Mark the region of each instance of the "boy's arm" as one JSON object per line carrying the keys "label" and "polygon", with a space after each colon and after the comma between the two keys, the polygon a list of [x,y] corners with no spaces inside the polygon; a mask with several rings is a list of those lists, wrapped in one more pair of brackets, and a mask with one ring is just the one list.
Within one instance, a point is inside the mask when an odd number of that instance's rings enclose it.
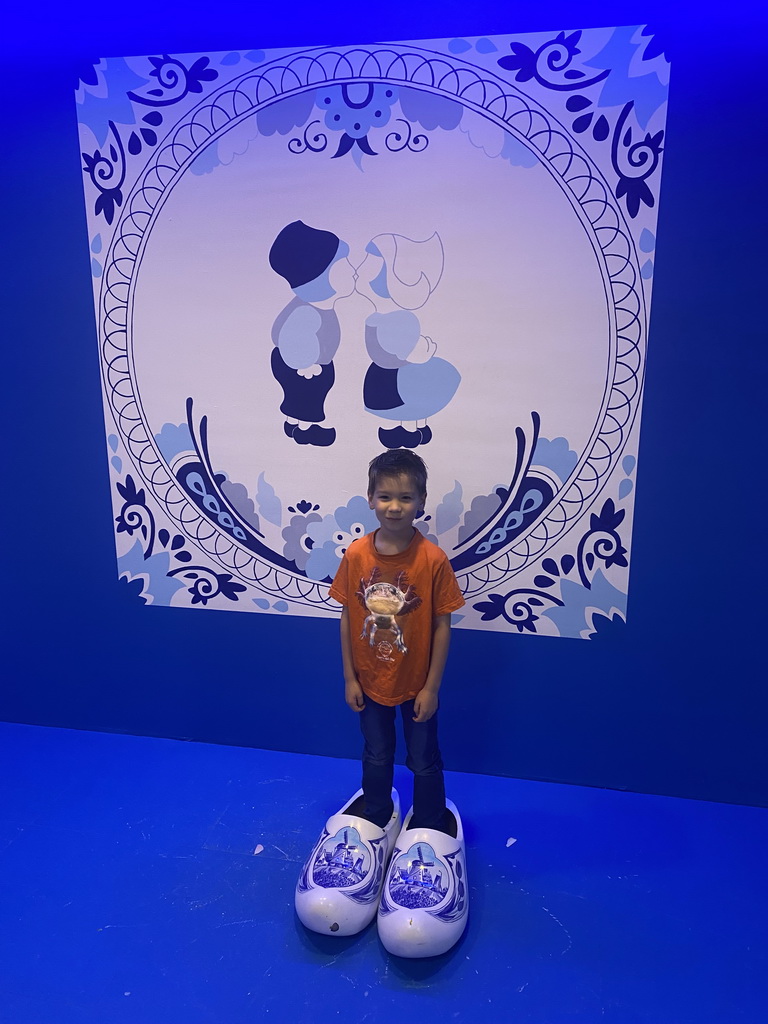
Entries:
{"label": "boy's arm", "polygon": [[433,626],[432,647],[429,670],[424,687],[417,695],[414,704],[414,722],[424,722],[430,719],[437,711],[438,703],[438,695],[447,658],[450,644],[451,626],[451,613],[435,616]]}
{"label": "boy's arm", "polygon": [[345,682],[345,701],[351,709],[359,713],[365,707],[364,694],[357,678],[353,662],[351,636],[348,607],[346,605],[342,607],[340,630],[343,669]]}

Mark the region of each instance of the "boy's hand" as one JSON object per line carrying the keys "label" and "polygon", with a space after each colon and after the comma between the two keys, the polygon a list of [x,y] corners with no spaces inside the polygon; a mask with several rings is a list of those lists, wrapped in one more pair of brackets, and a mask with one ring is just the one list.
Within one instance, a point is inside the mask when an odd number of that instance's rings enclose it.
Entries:
{"label": "boy's hand", "polygon": [[365,706],[364,693],[357,679],[345,680],[345,699],[348,706],[354,711],[358,713],[362,711]]}
{"label": "boy's hand", "polygon": [[437,694],[430,690],[422,689],[417,695],[414,702],[414,708],[415,714],[413,720],[418,723],[425,722],[429,720],[436,712],[438,708],[438,698]]}

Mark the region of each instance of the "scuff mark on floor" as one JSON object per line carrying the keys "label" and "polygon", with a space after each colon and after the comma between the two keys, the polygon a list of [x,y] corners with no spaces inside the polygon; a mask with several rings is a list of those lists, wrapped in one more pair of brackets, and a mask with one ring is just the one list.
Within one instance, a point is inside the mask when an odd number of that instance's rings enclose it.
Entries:
{"label": "scuff mark on floor", "polygon": [[572,938],[570,933],[560,920],[546,907],[542,907],[542,910],[551,918],[552,918],[565,934],[568,941],[567,945],[561,952],[562,956],[572,948],[573,944]]}

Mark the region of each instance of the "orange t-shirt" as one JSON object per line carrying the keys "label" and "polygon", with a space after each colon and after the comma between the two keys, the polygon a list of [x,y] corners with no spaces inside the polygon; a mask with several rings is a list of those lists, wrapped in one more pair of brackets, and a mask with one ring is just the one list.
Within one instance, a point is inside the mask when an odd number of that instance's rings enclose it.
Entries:
{"label": "orange t-shirt", "polygon": [[423,687],[429,670],[434,617],[458,610],[465,603],[449,560],[443,551],[415,529],[413,539],[404,551],[395,555],[383,555],[376,550],[374,533],[354,541],[346,551],[330,589],[330,596],[348,608],[354,667],[363,691],[379,704],[393,706],[414,698]]}

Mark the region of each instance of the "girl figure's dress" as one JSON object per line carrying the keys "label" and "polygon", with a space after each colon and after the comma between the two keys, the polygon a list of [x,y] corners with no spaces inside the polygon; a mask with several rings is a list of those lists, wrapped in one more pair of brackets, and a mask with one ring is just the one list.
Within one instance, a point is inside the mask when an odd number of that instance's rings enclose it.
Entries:
{"label": "girl figure's dress", "polygon": [[[386,447],[416,447],[431,440],[432,431],[425,421],[448,405],[457,390],[461,377],[454,365],[435,355],[437,347],[431,338],[421,334],[421,324],[413,310],[423,306],[440,280],[443,267],[442,243],[436,232],[429,240],[418,242],[393,234],[377,235],[366,248],[367,252],[383,261],[380,272],[369,284],[376,297],[377,311],[367,318],[365,326],[365,344],[371,363],[364,379],[363,400],[366,411],[400,425],[390,428],[380,427],[379,438]],[[391,311],[381,311],[381,305],[395,305]],[[415,424],[413,431],[405,428],[406,422]]]}

